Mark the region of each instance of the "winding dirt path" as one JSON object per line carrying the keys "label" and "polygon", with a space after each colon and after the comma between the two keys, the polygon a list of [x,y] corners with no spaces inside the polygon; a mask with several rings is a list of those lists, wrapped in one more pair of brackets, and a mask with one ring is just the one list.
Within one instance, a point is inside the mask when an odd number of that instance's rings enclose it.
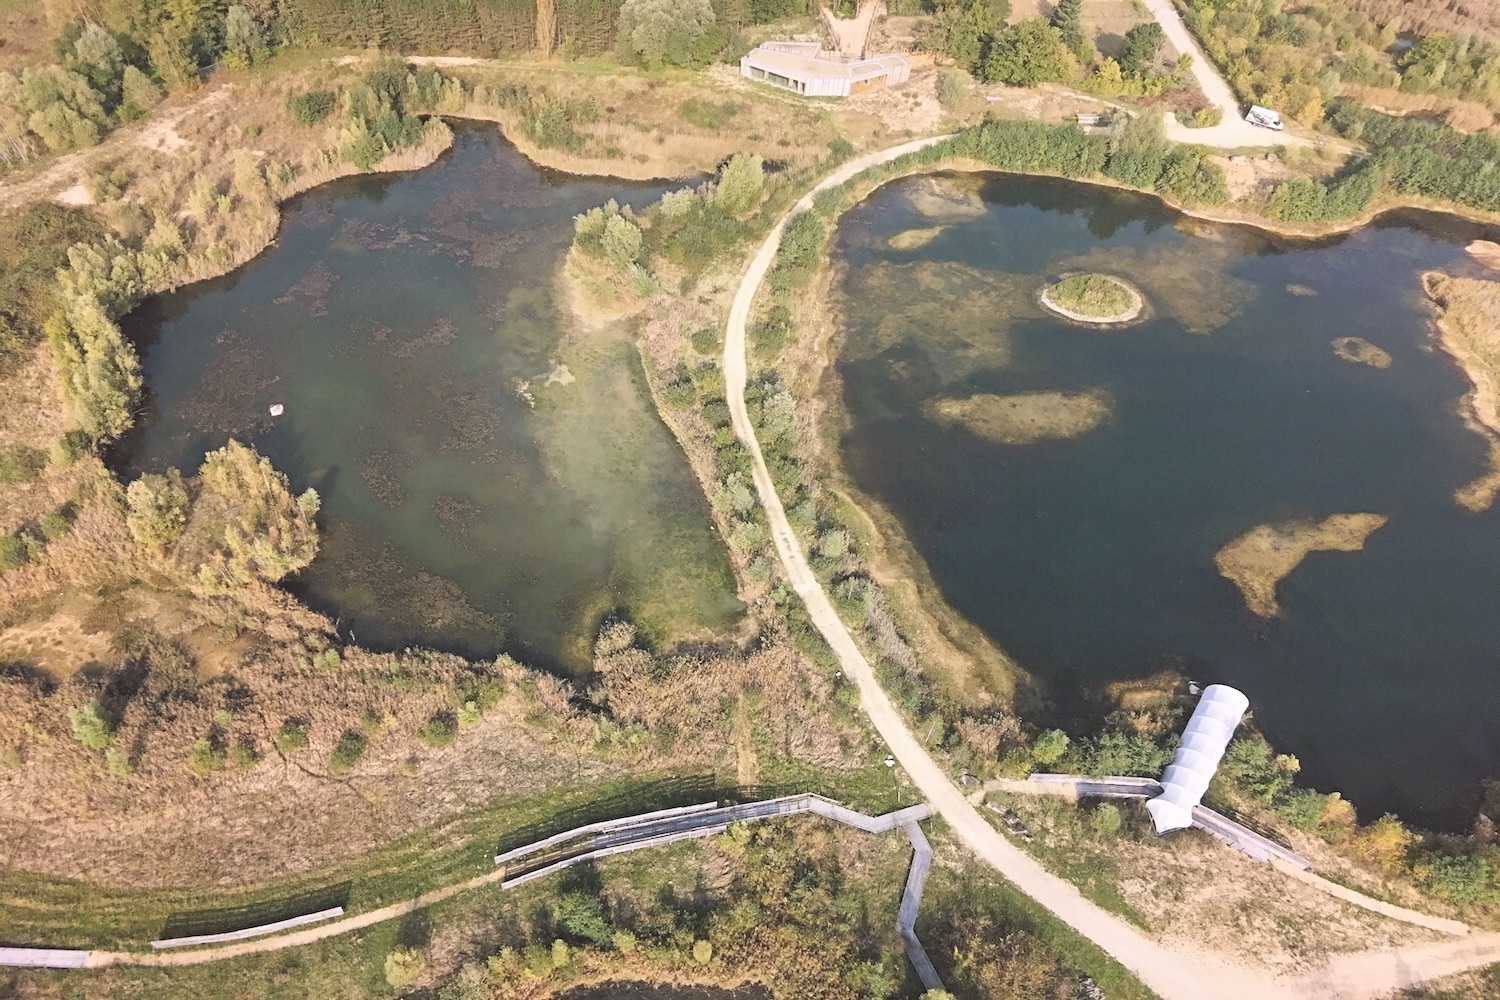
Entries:
{"label": "winding dirt path", "polygon": [[1170,949],[1085,898],[1075,886],[1052,873],[990,826],[909,730],[809,566],[774,487],[746,408],[747,324],[755,295],[773,262],[786,222],[799,212],[811,210],[815,194],[846,182],[865,170],[947,138],[934,136],[852,160],[814,187],[773,228],[745,271],[728,315],[723,363],[727,399],[735,434],[751,454],[753,476],[784,571],[845,672],[858,686],[863,710],[922,795],[971,851],[1038,903],[1117,960],[1165,1000],[1270,1000],[1274,998],[1367,1000],[1416,983],[1500,960],[1500,934],[1471,935],[1452,942],[1335,957],[1311,974],[1290,978],[1234,963],[1212,954]]}

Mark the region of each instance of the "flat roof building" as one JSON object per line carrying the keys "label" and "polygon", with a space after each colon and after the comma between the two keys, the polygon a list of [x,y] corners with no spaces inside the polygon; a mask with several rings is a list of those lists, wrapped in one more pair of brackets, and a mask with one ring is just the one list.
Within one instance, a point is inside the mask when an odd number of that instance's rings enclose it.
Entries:
{"label": "flat roof building", "polygon": [[910,62],[902,56],[891,54],[855,61],[846,61],[822,52],[819,42],[772,41],[761,44],[741,59],[741,72],[744,77],[782,87],[807,96],[849,96],[900,84],[910,78]]}

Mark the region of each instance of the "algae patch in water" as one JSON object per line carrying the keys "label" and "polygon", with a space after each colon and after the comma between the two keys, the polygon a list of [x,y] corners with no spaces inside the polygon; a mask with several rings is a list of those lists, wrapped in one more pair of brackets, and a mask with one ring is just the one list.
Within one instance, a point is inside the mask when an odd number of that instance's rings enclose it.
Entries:
{"label": "algae patch in water", "polygon": [[942,225],[930,227],[906,230],[889,238],[887,244],[891,249],[906,250],[921,248],[930,243],[945,231],[949,227]]}
{"label": "algae patch in water", "polygon": [[977,218],[986,214],[986,205],[979,192],[984,183],[983,178],[970,176],[944,177],[928,176],[905,187],[904,195],[915,210],[930,219],[952,221]]}
{"label": "algae patch in water", "polygon": [[1190,333],[1207,334],[1229,322],[1258,294],[1255,284],[1229,274],[1229,268],[1241,259],[1241,251],[1232,244],[1195,238],[1184,242],[1143,248],[1121,247],[1098,248],[1057,261],[1060,272],[1106,272],[1121,276],[1142,292],[1158,311],[1180,323]]}
{"label": "algae patch in water", "polygon": [[1334,339],[1331,343],[1335,353],[1338,357],[1349,362],[1363,364],[1380,369],[1388,368],[1392,362],[1391,354],[1361,337],[1347,336]]}
{"label": "algae patch in water", "polygon": [[953,426],[960,426],[983,438],[1002,444],[1027,444],[1042,440],[1072,438],[1093,429],[1109,417],[1113,410],[1112,399],[1103,391],[1098,389],[1082,393],[1066,393],[1051,391],[1006,395],[979,394],[962,399],[950,398],[929,400],[923,409],[929,418]]}
{"label": "algae patch in water", "polygon": [[1362,549],[1368,536],[1387,522],[1387,516],[1369,513],[1334,514],[1320,522],[1301,520],[1272,525],[1259,525],[1235,539],[1216,554],[1215,561],[1221,574],[1239,587],[1250,610],[1261,617],[1275,617],[1280,610],[1276,595],[1277,584],[1294,570],[1311,551],[1357,551]]}

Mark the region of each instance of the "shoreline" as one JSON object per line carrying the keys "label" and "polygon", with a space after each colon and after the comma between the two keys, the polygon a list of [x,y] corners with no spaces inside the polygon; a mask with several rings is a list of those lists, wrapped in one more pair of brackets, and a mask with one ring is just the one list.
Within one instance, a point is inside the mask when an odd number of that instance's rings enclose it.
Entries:
{"label": "shoreline", "polygon": [[1495,372],[1477,357],[1472,347],[1458,330],[1459,320],[1451,315],[1452,305],[1443,288],[1457,279],[1438,271],[1426,271],[1421,276],[1422,286],[1434,314],[1432,322],[1438,343],[1470,381],[1471,387],[1459,401],[1457,409],[1466,426],[1487,440],[1491,469],[1454,492],[1455,502],[1475,513],[1489,510],[1500,491],[1500,391]]}

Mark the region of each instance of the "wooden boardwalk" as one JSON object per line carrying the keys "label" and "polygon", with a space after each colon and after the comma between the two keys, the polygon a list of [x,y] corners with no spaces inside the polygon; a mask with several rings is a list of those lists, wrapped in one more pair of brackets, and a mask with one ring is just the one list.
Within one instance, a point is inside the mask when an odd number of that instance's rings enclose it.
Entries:
{"label": "wooden boardwalk", "polygon": [[[924,803],[871,817],[815,794],[802,794],[723,807],[709,802],[586,824],[495,855],[493,873],[376,910],[345,917],[341,906],[222,933],[152,941],[158,954],[17,947],[0,949],[0,967],[70,969],[116,965],[167,965],[196,964],[303,945],[396,918],[466,890],[498,882],[501,889],[511,889],[584,862],[723,832],[730,824],[810,813],[874,834],[902,828],[915,852],[896,921],[904,948],[925,988],[941,988],[940,981],[915,932],[915,921],[933,852],[917,824],[932,814]],[[190,949],[164,956],[163,949]]]}

